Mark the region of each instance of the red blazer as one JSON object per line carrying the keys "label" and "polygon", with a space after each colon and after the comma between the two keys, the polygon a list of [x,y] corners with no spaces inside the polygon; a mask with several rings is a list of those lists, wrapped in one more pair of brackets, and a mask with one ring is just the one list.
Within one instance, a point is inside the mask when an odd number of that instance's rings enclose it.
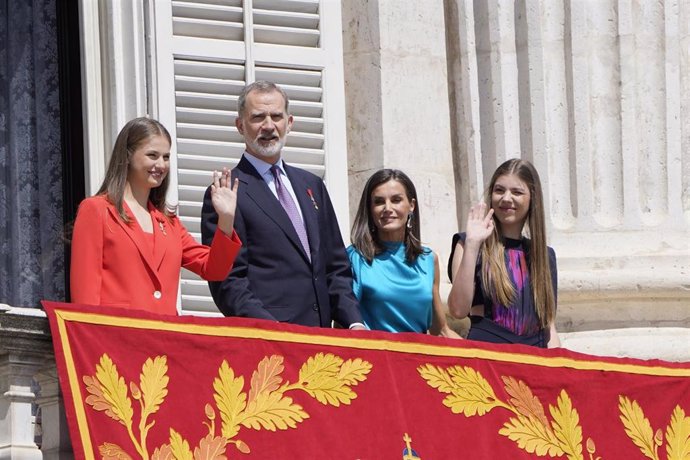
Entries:
{"label": "red blazer", "polygon": [[167,217],[149,203],[149,210],[154,220],[153,247],[126,204],[125,209],[131,221],[128,225],[120,217],[116,209],[103,195],[86,198],[80,205],[75,223],[72,241],[70,276],[71,302],[93,305],[103,305],[146,310],[151,312],[175,315],[178,287],[181,267],[187,268],[207,280],[220,281],[226,278],[241,247],[241,243],[235,231],[231,238],[220,230],[216,232],[211,247],[197,243],[176,217]]}

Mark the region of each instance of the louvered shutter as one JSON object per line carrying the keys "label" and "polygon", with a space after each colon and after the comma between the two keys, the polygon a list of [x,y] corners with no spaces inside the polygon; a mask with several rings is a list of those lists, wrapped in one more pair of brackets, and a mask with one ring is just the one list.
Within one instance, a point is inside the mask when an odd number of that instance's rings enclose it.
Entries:
{"label": "louvered shutter", "polygon": [[[347,177],[345,151],[340,5],[339,1],[291,0],[198,0],[155,3],[156,66],[152,70],[157,87],[152,96],[157,98],[158,117],[170,131],[176,145],[171,166],[172,185],[169,200],[178,203],[179,217],[194,237],[200,240],[200,218],[203,195],[210,181],[212,171],[236,166],[244,150],[243,139],[235,127],[238,94],[246,83],[257,80],[268,80],[279,84],[290,96],[290,110],[296,119],[283,152],[285,161],[323,177],[330,184],[345,184],[332,196],[343,231],[347,226]],[[183,269],[180,304],[182,313],[218,314],[205,281]],[[323,34],[329,28],[334,32]]]}

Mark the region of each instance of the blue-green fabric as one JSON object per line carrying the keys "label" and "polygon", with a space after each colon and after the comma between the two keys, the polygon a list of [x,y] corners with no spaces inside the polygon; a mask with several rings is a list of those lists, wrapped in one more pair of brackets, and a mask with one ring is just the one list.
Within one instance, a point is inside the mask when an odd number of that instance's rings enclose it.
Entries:
{"label": "blue-green fabric", "polygon": [[434,276],[434,255],[427,247],[413,264],[408,264],[405,258],[405,247],[403,243],[385,243],[386,251],[375,257],[371,264],[352,246],[347,248],[353,271],[353,290],[360,304],[360,308],[365,325],[373,330],[380,330],[392,332],[413,332],[426,333],[431,324],[432,312],[432,292]]}

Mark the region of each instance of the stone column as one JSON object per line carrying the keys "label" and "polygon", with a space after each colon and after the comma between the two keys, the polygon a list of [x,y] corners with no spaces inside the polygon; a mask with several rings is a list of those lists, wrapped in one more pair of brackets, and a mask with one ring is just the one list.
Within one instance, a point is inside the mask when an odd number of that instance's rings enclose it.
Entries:
{"label": "stone column", "polygon": [[153,69],[150,63],[155,61],[155,50],[145,34],[146,21],[154,2],[147,2],[147,10],[143,0],[124,1],[108,0],[96,2],[89,0],[79,0],[83,94],[85,157],[87,180],[86,196],[95,194],[105,173],[105,167],[118,132],[129,119],[148,114],[155,117],[156,113],[149,113],[148,102],[154,92],[147,82]]}
{"label": "stone column", "polygon": [[689,207],[682,200],[683,182],[689,179],[681,175],[682,165],[687,164],[688,154],[681,148],[681,135],[690,125],[690,111],[681,105],[680,83],[690,69],[687,60],[689,48],[679,47],[679,28],[687,27],[687,2],[577,2],[566,13],[572,94],[570,150],[570,168],[550,180],[568,180],[569,186],[550,193],[551,204],[571,199],[570,207],[561,207],[559,215],[552,215],[552,243],[559,250],[561,265],[561,320],[574,329],[596,329],[627,326],[690,326],[690,290],[686,287],[690,268],[690,221],[685,217]]}
{"label": "stone column", "polygon": [[[559,262],[559,324],[561,329],[578,330],[638,326],[690,326],[690,166],[690,49],[688,35],[690,1],[642,2],[619,0],[553,2],[549,0],[490,1],[446,0],[447,34],[450,64],[451,115],[456,121],[455,150],[456,192],[459,196],[481,190],[496,166],[507,157],[518,156],[531,160],[539,170],[545,192],[548,232]],[[459,197],[460,228],[469,202]],[[481,156],[477,151],[477,137],[481,137]]]}
{"label": "stone column", "polygon": [[444,9],[442,0],[427,1],[422,8],[418,2],[352,0],[343,3],[343,36],[351,216],[354,217],[364,184],[374,171],[384,167],[400,169],[409,175],[417,187],[422,223],[422,240],[440,254],[443,267],[450,250],[450,237],[455,231],[455,195],[453,191],[452,148],[449,112]]}
{"label": "stone column", "polygon": [[35,442],[35,425],[32,409],[35,399],[33,377],[52,353],[47,321],[40,310],[27,308],[12,308],[5,306],[0,307],[0,459],[22,460],[41,459],[42,454]]}
{"label": "stone column", "polygon": [[445,7],[447,55],[451,136],[453,153],[452,158],[456,189],[456,210],[460,229],[464,228],[467,211],[471,205],[480,199],[483,191],[483,178],[481,134],[480,125],[480,108],[477,55],[477,46],[475,36],[475,23],[473,1],[445,1]]}
{"label": "stone column", "polygon": [[41,450],[44,460],[70,460],[74,458],[66,418],[64,404],[58,383],[57,370],[53,359],[48,359],[43,368],[35,375],[35,379],[41,389],[35,403],[40,407],[41,421]]}

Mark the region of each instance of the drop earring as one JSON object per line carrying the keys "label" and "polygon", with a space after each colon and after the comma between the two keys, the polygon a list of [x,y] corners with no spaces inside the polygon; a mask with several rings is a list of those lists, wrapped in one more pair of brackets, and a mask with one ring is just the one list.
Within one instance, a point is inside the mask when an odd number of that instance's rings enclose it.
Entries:
{"label": "drop earring", "polygon": [[406,225],[407,229],[412,229],[413,223],[413,214],[409,212]]}

